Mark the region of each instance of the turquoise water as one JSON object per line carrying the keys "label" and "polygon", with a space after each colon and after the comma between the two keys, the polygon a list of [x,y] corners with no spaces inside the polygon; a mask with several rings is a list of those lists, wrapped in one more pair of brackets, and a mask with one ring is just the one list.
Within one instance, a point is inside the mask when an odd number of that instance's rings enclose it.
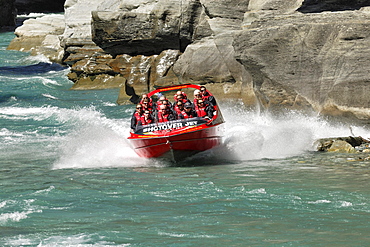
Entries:
{"label": "turquoise water", "polygon": [[[38,63],[47,61],[41,57],[32,57],[25,53],[4,50],[14,35],[10,33],[0,33],[0,246],[370,246],[369,163],[355,161],[355,157],[337,154],[325,154],[314,152],[313,141],[321,137],[351,135],[348,124],[332,123],[316,116],[308,116],[293,112],[289,112],[279,117],[243,110],[238,106],[222,102],[221,107],[226,121],[224,143],[221,147],[201,154],[186,161],[191,167],[173,167],[159,160],[147,160],[137,157],[126,140],[132,109],[128,106],[116,106],[117,90],[83,91],[69,91],[72,83],[66,79],[67,70],[54,66]],[[352,130],[357,136],[370,137],[369,127],[353,125]]]}

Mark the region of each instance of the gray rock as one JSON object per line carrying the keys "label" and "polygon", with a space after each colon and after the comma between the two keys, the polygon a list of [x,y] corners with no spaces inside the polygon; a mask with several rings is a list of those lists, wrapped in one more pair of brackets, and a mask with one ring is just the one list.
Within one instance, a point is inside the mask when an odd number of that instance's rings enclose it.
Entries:
{"label": "gray rock", "polygon": [[15,31],[17,37],[12,40],[7,49],[13,50],[17,50],[29,52],[33,55],[43,55],[53,62],[57,62],[61,63],[64,54],[64,50],[61,46],[59,37],[63,34],[65,26],[64,17],[62,14],[51,14],[53,15],[48,15],[34,19],[30,19],[26,20],[22,26],[18,27]]}
{"label": "gray rock", "polygon": [[[280,88],[288,93],[282,97],[289,101],[288,104],[293,105],[295,99],[299,96],[311,105],[316,111],[330,115],[343,114],[350,112],[360,118],[369,118],[370,114],[367,110],[370,106],[370,99],[367,95],[370,89],[370,70],[367,65],[370,52],[370,16],[368,11],[350,11],[316,14],[301,14],[297,13],[290,15],[272,16],[257,20],[236,35],[234,45],[237,60],[242,63],[246,70],[252,74],[255,89],[269,101],[269,105],[281,104],[280,95],[276,89]],[[272,90],[265,90],[267,84]]]}
{"label": "gray rock", "polygon": [[325,138],[319,139],[313,144],[316,146],[316,150],[318,151],[335,152],[352,153],[356,152],[356,149],[362,151],[368,148],[370,141],[361,137],[362,136],[356,137],[348,136],[350,137],[343,137]]}
{"label": "gray rock", "polygon": [[[144,90],[153,89],[154,86],[189,82],[207,84],[207,87],[222,97],[242,99],[247,105],[256,105],[256,102],[265,109],[281,109],[282,108],[313,110],[326,115],[349,115],[365,119],[370,118],[370,100],[366,93],[369,92],[370,73],[369,64],[370,45],[370,8],[365,8],[367,2],[363,0],[349,1],[333,0],[68,0],[65,2],[65,19],[67,23],[60,41],[65,52],[65,62],[71,66],[71,72],[68,77],[76,83],[76,89],[83,85],[85,90],[91,81],[92,88],[123,85],[119,102],[127,102],[127,97],[132,96],[131,92],[142,93]],[[33,36],[24,35],[30,42],[24,42],[19,46],[30,47],[32,43],[40,45],[45,39],[33,32]],[[106,85],[99,83],[98,80],[115,82]],[[333,10],[347,10],[342,12],[324,12]],[[128,87],[131,95],[124,95]],[[52,43],[52,37],[47,43]]]}

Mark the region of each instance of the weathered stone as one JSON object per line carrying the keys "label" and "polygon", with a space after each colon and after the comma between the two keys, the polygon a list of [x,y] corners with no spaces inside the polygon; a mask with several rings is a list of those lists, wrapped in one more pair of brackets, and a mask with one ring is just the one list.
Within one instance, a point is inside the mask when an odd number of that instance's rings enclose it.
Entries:
{"label": "weathered stone", "polygon": [[55,14],[51,15],[47,15],[39,18],[26,20],[22,26],[18,27],[15,31],[17,37],[12,40],[7,49],[12,50],[17,50],[31,52],[32,55],[36,55],[40,54],[44,55],[52,61],[61,63],[64,53],[64,49],[60,46],[60,42],[59,37],[63,32],[65,27],[64,16],[60,14]]}
{"label": "weathered stone", "polygon": [[292,13],[302,6],[302,2],[305,0],[255,0],[250,0],[249,3],[248,10],[253,12],[254,11],[267,11],[271,13],[274,12],[275,16],[277,14],[287,14]]}
{"label": "weathered stone", "polygon": [[[98,78],[121,76],[126,79],[125,88],[121,91],[127,94],[128,98],[149,90],[155,86],[189,82],[205,84],[225,97],[240,98],[249,106],[258,103],[268,109],[290,108],[314,110],[322,114],[333,115],[350,115],[360,118],[370,119],[370,99],[366,96],[369,89],[370,75],[368,58],[370,53],[370,9],[365,7],[370,4],[364,0],[304,0],[124,0],[67,0],[65,4],[66,27],[62,36],[61,43],[65,50],[65,62],[71,66],[70,78],[76,82],[91,81],[93,89]],[[25,42],[18,49],[31,48],[35,45],[49,47],[43,48],[46,53],[51,51],[56,37],[39,38],[48,36],[34,33],[27,37],[33,45]],[[351,10],[340,12],[322,12],[339,10]],[[161,69],[161,64],[165,64],[165,69]]]}
{"label": "weathered stone", "polygon": [[365,139],[360,136],[358,137],[354,137],[350,136],[348,137],[323,138],[318,140],[315,143],[317,151],[339,152],[352,153],[356,152],[356,148],[358,148],[362,146],[364,147],[368,147],[369,145],[369,140]]}
{"label": "weathered stone", "polygon": [[73,84],[72,89],[77,90],[83,90],[98,89],[119,88],[123,87],[125,84],[125,78],[119,75],[113,76],[106,74],[100,74],[95,76],[89,75],[91,76],[78,77],[78,79],[74,85]]}
{"label": "weathered stone", "polygon": [[191,41],[193,33],[191,25],[195,18],[199,18],[198,12],[202,9],[199,0],[187,0],[183,1],[167,0],[160,1],[160,3],[155,5],[154,8],[147,12],[110,12],[94,11],[92,14],[93,21],[92,26],[93,41],[98,45],[108,52],[114,55],[120,54],[139,55],[137,54],[149,55],[160,54],[163,50],[172,49],[183,50]]}
{"label": "weathered stone", "polygon": [[[370,99],[366,94],[370,89],[370,69],[367,65],[370,52],[370,16],[368,12],[362,11],[355,12],[345,12],[314,14],[296,14],[272,17],[256,20],[235,36],[234,46],[237,58],[252,75],[254,88],[271,103],[280,102],[279,95],[273,92],[273,88],[281,88],[288,93],[282,98],[286,98],[288,105],[294,105],[294,100],[299,96],[307,102],[318,112],[324,112],[330,115],[330,108],[335,107],[339,110],[348,110],[360,118],[369,118]],[[263,90],[266,84],[274,85],[269,92]]]}
{"label": "weathered stone", "polygon": [[335,140],[327,151],[329,152],[333,152],[350,153],[355,153],[356,151],[354,147],[353,147],[348,143],[344,141],[339,140]]}

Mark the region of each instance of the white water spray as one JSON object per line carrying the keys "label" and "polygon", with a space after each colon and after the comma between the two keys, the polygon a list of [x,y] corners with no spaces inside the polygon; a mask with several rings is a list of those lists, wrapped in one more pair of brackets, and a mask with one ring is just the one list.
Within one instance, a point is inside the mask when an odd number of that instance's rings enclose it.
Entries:
{"label": "white water spray", "polygon": [[[319,138],[351,135],[351,127],[357,135],[370,136],[370,131],[364,128],[342,124],[333,125],[318,117],[314,117],[295,112],[290,112],[277,117],[267,114],[259,114],[255,112],[242,110],[236,107],[221,107],[225,120],[225,132],[223,145],[215,149],[204,152],[196,156],[196,158],[211,160],[215,163],[219,160],[234,162],[259,159],[277,159],[300,155],[308,151],[314,150],[313,142]],[[138,157],[131,147],[127,139],[129,132],[129,119],[112,120],[105,117],[94,109],[89,109],[81,109],[72,114],[60,114],[59,118],[67,118],[62,121],[76,122],[74,130],[64,138],[60,147],[60,157],[53,167],[54,169],[75,168],[120,167],[136,167],[166,165]]]}
{"label": "white water spray", "polygon": [[220,157],[226,157],[232,160],[248,160],[268,158],[269,159],[284,158],[302,154],[305,152],[315,150],[314,143],[319,138],[331,137],[350,136],[353,128],[356,135],[370,136],[370,131],[362,127],[350,126],[338,123],[334,125],[319,117],[311,116],[292,111],[278,116],[273,116],[267,113],[261,114],[251,111],[244,111],[233,108],[227,107],[223,112],[226,122],[226,129],[224,143],[221,148]]}

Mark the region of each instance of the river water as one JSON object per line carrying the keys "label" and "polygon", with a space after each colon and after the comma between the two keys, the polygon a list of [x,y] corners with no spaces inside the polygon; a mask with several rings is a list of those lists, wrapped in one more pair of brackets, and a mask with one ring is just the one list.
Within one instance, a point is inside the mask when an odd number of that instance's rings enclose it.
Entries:
{"label": "river water", "polygon": [[32,57],[25,53],[5,50],[14,35],[10,33],[0,33],[0,246],[370,246],[370,217],[369,162],[360,162],[350,155],[319,153],[314,151],[313,141],[320,137],[348,136],[353,132],[364,137],[370,137],[370,129],[365,126],[331,122],[319,117],[290,112],[277,116],[245,110],[238,104],[220,103],[226,121],[224,142],[221,147],[201,154],[186,161],[189,167],[173,167],[159,160],[148,160],[137,157],[126,140],[132,106],[116,106],[117,90],[83,91],[70,91],[72,83],[66,79],[67,70],[55,65],[48,64],[43,57]]}

